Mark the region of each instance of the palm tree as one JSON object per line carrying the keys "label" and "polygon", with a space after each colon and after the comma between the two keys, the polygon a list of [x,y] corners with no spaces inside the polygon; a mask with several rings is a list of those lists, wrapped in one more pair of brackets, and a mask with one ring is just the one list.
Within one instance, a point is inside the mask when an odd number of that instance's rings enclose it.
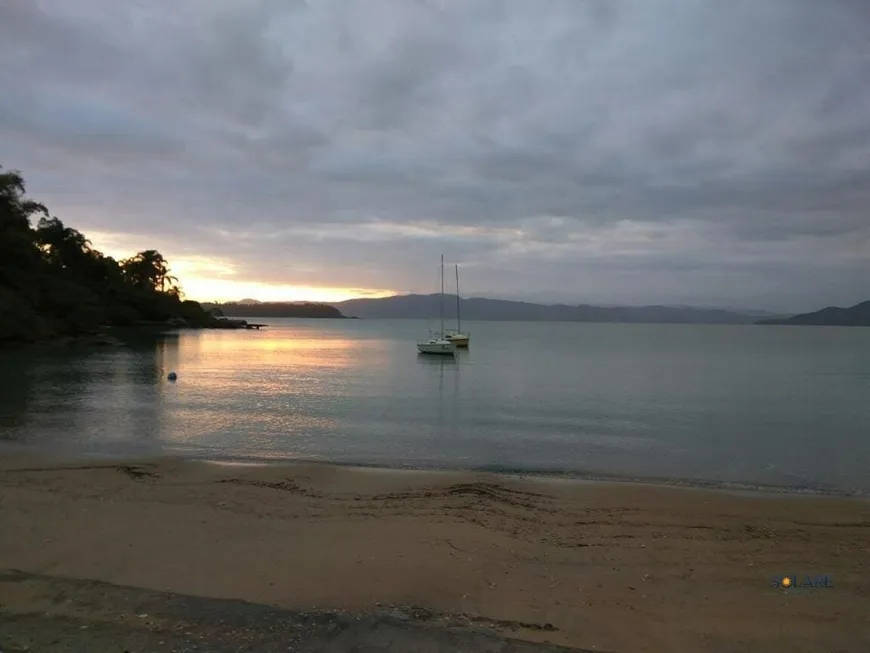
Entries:
{"label": "palm tree", "polygon": [[168,263],[162,255],[156,250],[145,250],[128,259],[121,262],[121,266],[125,276],[131,284],[142,290],[150,290],[178,295],[179,291],[176,285],[177,279],[169,273]]}

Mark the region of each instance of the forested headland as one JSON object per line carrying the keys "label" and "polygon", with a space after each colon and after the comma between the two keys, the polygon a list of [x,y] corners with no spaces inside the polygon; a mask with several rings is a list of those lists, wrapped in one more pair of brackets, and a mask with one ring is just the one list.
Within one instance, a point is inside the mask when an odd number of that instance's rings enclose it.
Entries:
{"label": "forested headland", "polygon": [[[261,302],[253,300],[249,300],[241,302],[217,303],[213,304],[222,314],[228,317],[276,318],[345,318],[341,311],[330,305],[318,302]],[[207,303],[203,305],[207,307],[212,305]]]}
{"label": "forested headland", "polygon": [[761,320],[757,323],[767,325],[823,326],[870,326],[870,301],[865,301],[847,308],[829,306],[815,312],[800,314],[785,318]]}
{"label": "forested headland", "polygon": [[197,302],[184,299],[177,280],[170,273],[168,261],[157,251],[149,248],[127,259],[117,260],[96,250],[84,234],[66,225],[43,205],[27,197],[25,181],[20,172],[0,169],[0,345],[43,341],[65,336],[74,337],[98,332],[103,326],[129,326],[159,323],[196,327],[216,326],[217,320]]}

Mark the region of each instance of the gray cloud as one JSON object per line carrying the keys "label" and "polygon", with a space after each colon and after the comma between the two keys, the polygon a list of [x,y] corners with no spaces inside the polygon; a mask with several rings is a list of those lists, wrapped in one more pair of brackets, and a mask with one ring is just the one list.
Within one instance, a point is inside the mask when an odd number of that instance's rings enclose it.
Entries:
{"label": "gray cloud", "polygon": [[129,2],[106,0],[4,0],[0,10],[0,163],[24,170],[33,195],[81,230],[123,235],[173,256],[212,256],[234,261],[241,277],[274,282],[430,291],[438,253],[468,265],[466,287],[477,294],[569,301],[727,304],[792,309],[866,300],[870,247],[870,15],[864,0],[737,0],[727,3],[698,0],[418,0],[201,0]]}

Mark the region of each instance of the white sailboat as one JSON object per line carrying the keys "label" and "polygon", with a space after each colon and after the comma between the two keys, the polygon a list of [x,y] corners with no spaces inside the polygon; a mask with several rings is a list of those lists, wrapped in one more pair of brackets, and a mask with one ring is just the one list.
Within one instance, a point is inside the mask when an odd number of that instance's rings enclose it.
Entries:
{"label": "white sailboat", "polygon": [[456,345],[446,338],[444,327],[444,273],[443,254],[441,257],[441,289],[439,298],[440,314],[440,331],[432,334],[428,339],[417,342],[418,352],[422,354],[447,355],[455,356]]}
{"label": "white sailboat", "polygon": [[455,266],[456,276],[456,305],[457,325],[457,329],[450,329],[445,333],[445,338],[460,348],[467,348],[470,340],[470,332],[463,332],[461,328],[460,295],[458,265]]}

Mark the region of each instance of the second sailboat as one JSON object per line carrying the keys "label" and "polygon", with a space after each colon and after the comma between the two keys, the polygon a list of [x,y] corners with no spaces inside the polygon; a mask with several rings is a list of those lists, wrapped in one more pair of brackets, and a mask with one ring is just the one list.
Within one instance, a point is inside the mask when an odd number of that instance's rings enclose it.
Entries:
{"label": "second sailboat", "polygon": [[455,266],[456,280],[456,309],[457,325],[456,329],[448,329],[445,334],[445,338],[460,348],[468,348],[470,339],[470,332],[463,332],[461,326],[461,313],[460,306],[461,302],[459,286],[459,278],[458,265]]}

